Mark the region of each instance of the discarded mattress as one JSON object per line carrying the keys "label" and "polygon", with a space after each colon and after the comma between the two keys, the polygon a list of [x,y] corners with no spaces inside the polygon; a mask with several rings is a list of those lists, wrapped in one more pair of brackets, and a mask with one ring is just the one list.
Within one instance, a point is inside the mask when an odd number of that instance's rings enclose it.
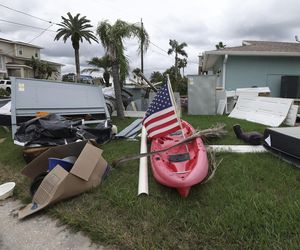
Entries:
{"label": "discarded mattress", "polygon": [[262,97],[257,97],[241,96],[238,100],[236,105],[232,112],[230,113],[229,117],[240,119],[242,119],[253,122],[262,124],[273,127],[277,127],[281,125],[286,118],[293,103],[293,99],[282,98]]}
{"label": "discarded mattress", "polygon": [[300,127],[287,127],[283,128],[267,128],[264,133],[264,145],[268,150],[277,155],[281,158],[299,167],[300,167]]}

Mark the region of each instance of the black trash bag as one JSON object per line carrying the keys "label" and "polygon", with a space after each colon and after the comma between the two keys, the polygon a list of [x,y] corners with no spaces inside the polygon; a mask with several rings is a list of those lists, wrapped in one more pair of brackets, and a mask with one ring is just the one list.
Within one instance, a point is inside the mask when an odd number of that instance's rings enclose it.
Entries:
{"label": "black trash bag", "polygon": [[76,133],[77,129],[73,127],[72,121],[67,120],[63,117],[59,115],[55,114],[50,114],[43,117],[34,118],[22,124],[15,134],[14,139],[20,142],[25,143],[25,145],[32,144],[40,144],[46,146],[52,146],[65,144],[68,142],[73,142],[77,140]]}
{"label": "black trash bag", "polygon": [[233,126],[233,129],[235,133],[237,138],[242,140],[251,145],[261,145],[263,141],[263,135],[260,133],[255,131],[249,132],[243,132],[239,124],[237,124]]}
{"label": "black trash bag", "polygon": [[86,126],[80,126],[78,127],[77,136],[84,140],[90,139],[94,139],[98,144],[103,144],[109,142],[112,138],[112,123],[108,121],[107,121],[103,123],[99,123],[95,128],[91,128]]}

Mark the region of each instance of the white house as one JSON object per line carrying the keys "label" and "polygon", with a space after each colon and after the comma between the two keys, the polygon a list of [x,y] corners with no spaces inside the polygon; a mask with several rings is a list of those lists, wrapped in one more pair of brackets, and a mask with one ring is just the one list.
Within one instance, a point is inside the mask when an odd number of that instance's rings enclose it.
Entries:
{"label": "white house", "polygon": [[[33,77],[33,71],[31,67],[26,65],[26,62],[30,61],[32,57],[40,60],[40,51],[43,48],[32,44],[14,41],[9,40],[0,38],[0,79],[12,76],[18,77],[31,78]],[[51,62],[49,61],[41,60],[48,63],[57,69],[57,74],[53,74],[50,78],[54,80],[61,80],[61,67],[64,66],[63,64]]]}

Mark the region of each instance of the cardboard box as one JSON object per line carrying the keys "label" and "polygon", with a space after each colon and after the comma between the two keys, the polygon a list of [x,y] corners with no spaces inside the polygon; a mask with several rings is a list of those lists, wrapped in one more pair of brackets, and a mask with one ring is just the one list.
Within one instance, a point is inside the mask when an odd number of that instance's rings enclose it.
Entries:
{"label": "cardboard box", "polygon": [[29,204],[25,207],[19,210],[18,218],[21,219],[61,200],[75,196],[99,185],[105,172],[108,167],[107,163],[102,156],[102,150],[93,145],[90,141],[83,141],[66,145],[58,146],[49,149],[36,158],[25,167],[22,171],[23,174],[33,180],[36,176],[45,171],[47,171],[48,165],[48,158],[51,157],[63,158],[69,156],[74,156],[78,157],[70,172],[67,171],[58,165],[48,173],[37,190],[33,197],[32,203]]}

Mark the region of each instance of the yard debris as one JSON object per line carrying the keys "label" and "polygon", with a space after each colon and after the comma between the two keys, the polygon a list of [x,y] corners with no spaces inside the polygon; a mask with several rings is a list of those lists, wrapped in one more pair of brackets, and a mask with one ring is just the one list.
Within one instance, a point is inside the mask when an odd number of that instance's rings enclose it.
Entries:
{"label": "yard debris", "polygon": [[0,144],[4,142],[6,139],[7,138],[0,138]]}
{"label": "yard debris", "polygon": [[267,152],[265,148],[261,145],[254,146],[252,145],[208,145],[207,148],[208,151],[220,152],[239,153],[263,153]]}
{"label": "yard debris", "polygon": [[217,125],[211,128],[206,129],[198,131],[197,131],[191,136],[184,139],[176,144],[173,145],[162,150],[139,154],[138,155],[128,156],[121,157],[120,159],[113,161],[112,166],[116,167],[125,162],[138,159],[142,157],[151,156],[151,155],[161,153],[171,149],[180,145],[188,143],[199,137],[200,137],[205,141],[209,140],[213,138],[219,138],[227,134],[227,131],[223,128],[225,128],[225,124],[217,124]]}
{"label": "yard debris", "polygon": [[233,129],[237,138],[244,141],[245,142],[251,145],[261,145],[263,141],[263,136],[262,134],[255,131],[249,132],[243,132],[243,131],[239,124],[235,124],[233,127]]}
{"label": "yard debris", "polygon": [[300,150],[299,152],[300,144],[300,127],[281,127],[279,128],[269,128],[265,129],[264,134],[264,141],[263,145],[266,149],[280,158],[296,166],[296,167],[300,167]]}
{"label": "yard debris", "polygon": [[60,115],[54,114],[49,114],[49,115],[41,117],[34,118],[22,124],[15,134],[15,142],[23,144],[24,146],[28,146],[34,144],[41,146],[53,146],[62,145],[73,142],[77,141],[78,139],[82,140],[93,139],[97,141],[97,143],[102,144],[112,139],[112,129],[111,131],[112,124],[108,122],[104,124],[99,125],[95,128],[90,128],[80,124],[83,122],[80,120],[74,121],[68,120]]}
{"label": "yard debris", "polygon": [[117,134],[116,135],[115,137],[118,138],[131,138],[131,139],[135,137],[142,128],[142,120],[144,119],[137,119],[128,126]]}
{"label": "yard debris", "polygon": [[[102,156],[102,150],[95,146],[89,141],[84,141],[53,147],[43,153],[27,165],[22,171],[23,174],[30,178],[33,182],[31,186],[31,192],[33,195],[32,202],[24,208],[20,209],[18,215],[19,219],[22,219],[50,205],[62,200],[78,195],[91,189],[99,185],[104,177],[108,174],[110,168],[107,162]],[[63,158],[71,155],[76,156],[77,159],[69,172],[59,165],[57,165],[50,171],[48,171],[49,162],[49,158]]]}
{"label": "yard debris", "polygon": [[294,100],[293,99],[283,98],[266,97],[248,96],[240,96],[233,111],[230,113],[229,117],[234,118],[243,119],[245,120],[262,124],[269,126],[276,127],[280,126],[284,121],[288,115]]}
{"label": "yard debris", "polygon": [[1,185],[0,186],[0,200],[3,200],[13,195],[13,193],[15,186],[15,182],[9,182],[5,183]]}

